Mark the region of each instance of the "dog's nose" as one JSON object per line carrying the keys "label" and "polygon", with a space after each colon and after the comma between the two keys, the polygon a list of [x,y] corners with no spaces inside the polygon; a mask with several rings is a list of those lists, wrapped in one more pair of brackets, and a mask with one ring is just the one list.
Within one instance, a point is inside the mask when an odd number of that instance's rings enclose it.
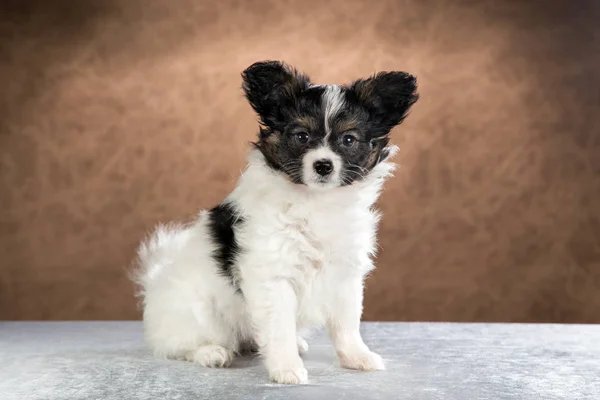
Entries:
{"label": "dog's nose", "polygon": [[333,169],[333,165],[330,159],[321,159],[321,160],[317,160],[314,164],[314,168],[317,173],[322,176],[325,176],[331,173]]}

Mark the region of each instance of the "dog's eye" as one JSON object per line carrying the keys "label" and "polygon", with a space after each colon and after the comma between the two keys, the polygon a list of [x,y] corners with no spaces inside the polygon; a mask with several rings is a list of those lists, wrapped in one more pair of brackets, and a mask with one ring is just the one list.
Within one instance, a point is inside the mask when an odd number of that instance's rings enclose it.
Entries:
{"label": "dog's eye", "polygon": [[309,136],[308,133],[304,132],[299,132],[295,134],[295,137],[298,142],[302,144],[306,144],[309,140]]}
{"label": "dog's eye", "polygon": [[342,139],[342,141],[343,145],[347,147],[351,147],[355,144],[356,140],[356,139],[354,136],[350,135],[344,135]]}

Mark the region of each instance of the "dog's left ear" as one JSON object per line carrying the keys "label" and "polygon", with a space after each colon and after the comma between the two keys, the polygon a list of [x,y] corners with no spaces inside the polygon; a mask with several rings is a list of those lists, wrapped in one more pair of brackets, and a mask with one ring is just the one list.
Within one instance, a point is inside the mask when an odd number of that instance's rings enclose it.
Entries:
{"label": "dog's left ear", "polygon": [[378,136],[386,135],[395,126],[399,124],[403,121],[412,105],[418,100],[419,96],[417,92],[417,81],[415,77],[405,72],[381,72],[370,78],[358,80],[350,85],[350,90],[353,94],[358,102],[369,112],[371,120],[377,125]]}
{"label": "dog's left ear", "polygon": [[275,130],[289,117],[286,112],[294,107],[295,102],[302,91],[306,90],[310,85],[309,78],[292,67],[280,61],[262,61],[253,64],[243,71],[242,75],[243,83],[242,88],[250,104],[259,116],[264,124]]}

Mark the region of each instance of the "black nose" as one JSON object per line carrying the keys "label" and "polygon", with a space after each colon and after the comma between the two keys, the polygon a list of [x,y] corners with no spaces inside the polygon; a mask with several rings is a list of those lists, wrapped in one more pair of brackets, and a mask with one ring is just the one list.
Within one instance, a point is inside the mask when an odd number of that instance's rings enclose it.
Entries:
{"label": "black nose", "polygon": [[333,169],[333,165],[331,161],[332,160],[324,159],[320,159],[322,160],[317,160],[314,164],[314,168],[317,173],[322,176],[325,176],[331,173]]}

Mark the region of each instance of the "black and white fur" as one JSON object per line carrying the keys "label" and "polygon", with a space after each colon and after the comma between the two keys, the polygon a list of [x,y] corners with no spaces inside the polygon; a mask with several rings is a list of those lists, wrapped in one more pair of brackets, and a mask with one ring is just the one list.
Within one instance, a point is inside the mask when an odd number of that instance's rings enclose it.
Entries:
{"label": "black and white fur", "polygon": [[303,331],[325,325],[343,367],[361,370],[385,369],[382,359],[365,345],[359,332],[362,310],[364,278],[373,268],[372,258],[376,248],[376,231],[379,215],[373,208],[383,184],[395,167],[388,161],[397,149],[389,144],[388,135],[391,129],[402,122],[411,106],[417,101],[416,78],[404,72],[385,72],[344,86],[311,84],[309,78],[282,62],[266,61],[253,64],[243,72],[243,91],[260,118],[261,126],[259,137],[249,155],[248,164],[232,193],[218,207],[203,211],[191,225],[161,225],[139,249],[140,266],[137,277],[143,299],[145,332],[147,340],[157,356],[187,360],[211,367],[228,366],[235,355],[246,349],[257,349],[262,355],[271,380],[280,383],[302,383],[307,381],[307,373],[299,353],[308,349]]}

